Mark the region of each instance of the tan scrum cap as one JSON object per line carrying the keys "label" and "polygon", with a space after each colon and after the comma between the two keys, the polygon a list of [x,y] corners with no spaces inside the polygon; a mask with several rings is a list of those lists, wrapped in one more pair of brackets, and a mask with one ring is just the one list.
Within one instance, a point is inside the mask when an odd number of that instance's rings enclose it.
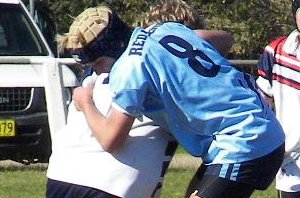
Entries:
{"label": "tan scrum cap", "polygon": [[97,7],[88,8],[76,17],[74,21],[71,25],[68,32],[62,36],[57,37],[60,52],[67,50],[73,55],[78,62],[85,63],[92,62],[98,58],[102,56],[107,56],[117,58],[122,54],[126,47],[131,34],[131,28],[116,15],[112,10],[105,6],[99,6]]}

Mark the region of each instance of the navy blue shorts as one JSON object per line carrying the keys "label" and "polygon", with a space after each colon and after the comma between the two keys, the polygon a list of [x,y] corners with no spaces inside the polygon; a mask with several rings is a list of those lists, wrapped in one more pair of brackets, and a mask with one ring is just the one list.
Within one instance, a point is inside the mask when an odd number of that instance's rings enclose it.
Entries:
{"label": "navy blue shorts", "polygon": [[198,196],[205,198],[215,197],[230,198],[243,198],[249,197],[256,190],[264,190],[271,184],[275,177],[282,163],[285,151],[284,144],[278,148],[269,154],[260,158],[242,163],[226,164],[202,165],[197,171],[197,176],[199,183],[197,187],[198,191]]}
{"label": "navy blue shorts", "polygon": [[300,194],[299,190],[298,192],[291,192],[277,191],[277,197],[280,198],[299,198],[300,196]]}
{"label": "navy blue shorts", "polygon": [[46,197],[47,198],[98,198],[121,198],[117,196],[113,195],[100,190],[84,186],[72,184],[64,182],[53,180],[48,178],[47,182]]}

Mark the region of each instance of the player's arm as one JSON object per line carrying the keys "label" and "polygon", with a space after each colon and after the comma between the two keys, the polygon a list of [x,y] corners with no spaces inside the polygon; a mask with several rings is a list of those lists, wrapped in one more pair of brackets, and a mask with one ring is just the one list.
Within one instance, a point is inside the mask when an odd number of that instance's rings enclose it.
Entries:
{"label": "player's arm", "polygon": [[108,116],[106,117],[97,109],[93,102],[92,98],[93,86],[89,86],[85,88],[83,87],[79,87],[74,90],[73,94],[73,98],[74,104],[77,110],[82,111],[84,114],[88,124],[94,135],[101,145],[103,149],[109,152],[113,152],[117,150],[122,146],[126,139],[134,121],[134,117],[123,113],[113,108]]}
{"label": "player's arm", "polygon": [[189,197],[190,198],[199,198],[201,197],[197,196],[197,192],[199,192],[197,190],[193,192]]}
{"label": "player's arm", "polygon": [[195,30],[196,34],[201,37],[207,41],[217,49],[223,56],[227,56],[227,55],[229,52],[234,43],[234,41],[232,37],[228,32],[221,30]]}
{"label": "player's arm", "polygon": [[272,78],[272,73],[275,61],[275,50],[280,42],[281,42],[283,37],[277,39],[266,46],[264,50],[262,55],[260,57],[257,66],[257,72],[258,76],[256,80],[256,84],[258,88],[258,92],[259,92],[261,96],[273,110],[275,110],[274,97],[273,93]]}
{"label": "player's arm", "polygon": [[274,98],[270,96],[265,93],[264,93],[262,89],[258,87],[258,91],[261,96],[268,105],[270,108],[274,110],[275,109]]}

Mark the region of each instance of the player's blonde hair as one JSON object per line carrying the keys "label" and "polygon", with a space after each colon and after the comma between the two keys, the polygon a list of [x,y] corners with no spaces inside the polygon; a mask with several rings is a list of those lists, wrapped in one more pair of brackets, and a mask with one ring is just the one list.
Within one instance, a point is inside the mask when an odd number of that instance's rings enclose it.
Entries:
{"label": "player's blonde hair", "polygon": [[165,1],[161,0],[155,5],[151,6],[149,11],[148,11],[143,18],[145,18],[141,21],[137,23],[144,28],[153,24],[166,21],[170,21],[179,22],[187,26],[192,29],[205,29],[205,25],[204,18],[199,11],[189,5],[185,2],[181,0],[167,0]]}

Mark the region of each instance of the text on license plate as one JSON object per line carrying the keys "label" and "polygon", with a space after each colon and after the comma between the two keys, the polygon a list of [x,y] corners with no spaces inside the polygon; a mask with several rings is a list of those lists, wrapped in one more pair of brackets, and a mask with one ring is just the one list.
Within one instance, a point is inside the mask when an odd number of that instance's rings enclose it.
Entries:
{"label": "text on license plate", "polygon": [[11,137],[15,136],[15,120],[11,119],[0,119],[0,137]]}

